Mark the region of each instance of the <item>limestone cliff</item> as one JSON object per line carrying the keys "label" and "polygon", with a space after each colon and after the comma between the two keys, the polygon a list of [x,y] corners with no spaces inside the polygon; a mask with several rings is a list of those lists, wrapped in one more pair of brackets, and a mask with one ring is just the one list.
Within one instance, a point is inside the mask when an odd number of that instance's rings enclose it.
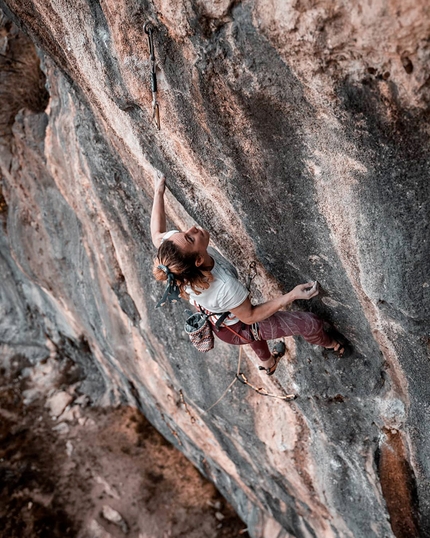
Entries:
{"label": "limestone cliff", "polygon": [[[138,406],[155,426],[211,479],[244,519],[252,537],[351,537],[358,538],[430,536],[429,339],[430,284],[429,263],[429,191],[430,9],[424,0],[350,5],[345,1],[221,0],[76,0],[0,0],[3,18],[0,46],[2,107],[1,184],[1,231],[0,337],[4,362],[19,353],[38,363],[60,342],[68,341],[87,376],[80,389],[100,404],[126,403]],[[245,277],[249,261],[257,260],[254,296],[263,300],[309,279],[321,282],[321,296],[297,307],[311,309],[333,323],[355,345],[352,359],[326,361],[319,350],[298,339],[288,341],[288,353],[274,379],[259,375],[256,358],[247,350],[242,368],[252,383],[277,394],[296,392],[299,399],[289,403],[259,395],[237,382],[217,406],[207,412],[235,376],[238,350],[219,344],[206,357],[193,350],[183,332],[183,305],[153,309],[163,290],[150,278],[153,254],[149,226],[153,167],[167,174],[170,225],[180,228],[196,222],[210,231],[214,245],[229,257]],[[148,45],[142,24],[153,21],[161,113],[161,131],[152,122]],[[37,44],[41,67],[29,41],[9,22],[10,18]]]}

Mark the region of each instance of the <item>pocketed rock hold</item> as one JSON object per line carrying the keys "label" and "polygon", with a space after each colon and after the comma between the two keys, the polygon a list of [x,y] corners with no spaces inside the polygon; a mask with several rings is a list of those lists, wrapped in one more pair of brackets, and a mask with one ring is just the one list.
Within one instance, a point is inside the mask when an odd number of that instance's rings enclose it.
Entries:
{"label": "pocketed rock hold", "polygon": [[104,478],[100,476],[95,476],[95,481],[102,486],[103,486],[103,491],[109,496],[118,500],[120,499],[120,496],[116,488],[110,485]]}
{"label": "pocketed rock hold", "polygon": [[113,538],[113,535],[105,530],[96,520],[92,520],[89,524],[88,526],[88,530],[90,534],[91,538]]}
{"label": "pocketed rock hold", "polygon": [[56,418],[60,416],[64,411],[67,406],[72,402],[73,398],[70,394],[64,391],[56,393],[47,400],[46,405],[49,409],[52,416]]}
{"label": "pocketed rock hold", "polygon": [[102,509],[102,515],[106,520],[111,522],[119,526],[124,533],[128,533],[128,526],[127,524],[119,513],[108,505],[104,505]]}

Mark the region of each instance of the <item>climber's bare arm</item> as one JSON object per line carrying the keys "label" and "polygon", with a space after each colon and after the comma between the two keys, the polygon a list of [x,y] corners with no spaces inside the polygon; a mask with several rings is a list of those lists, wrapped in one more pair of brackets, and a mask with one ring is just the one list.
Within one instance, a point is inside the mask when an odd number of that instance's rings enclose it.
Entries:
{"label": "climber's bare arm", "polygon": [[296,286],[292,291],[277,298],[258,305],[253,306],[248,298],[238,307],[231,310],[232,314],[239,318],[239,320],[248,325],[254,323],[261,321],[268,318],[276,312],[284,308],[295,300],[300,299],[310,299],[318,294],[318,288],[317,281]]}
{"label": "climber's bare arm", "polygon": [[151,215],[151,236],[153,244],[157,248],[160,246],[162,238],[166,231],[166,220],[164,200],[165,184],[165,175],[157,171],[154,174],[154,197]]}

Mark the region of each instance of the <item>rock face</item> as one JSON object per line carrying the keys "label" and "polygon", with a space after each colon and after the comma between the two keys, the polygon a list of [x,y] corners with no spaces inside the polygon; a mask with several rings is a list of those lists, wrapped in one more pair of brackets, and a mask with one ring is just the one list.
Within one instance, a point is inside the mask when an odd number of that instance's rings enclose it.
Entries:
{"label": "rock face", "polygon": [[[53,347],[67,343],[71,357],[86,371],[81,390],[101,405],[124,403],[138,406],[155,426],[211,479],[244,519],[252,537],[430,537],[429,318],[430,305],[428,176],[430,172],[428,114],[430,95],[430,12],[424,0],[379,2],[353,7],[339,0],[317,2],[271,0],[237,1],[181,0],[130,1],[0,0],[3,17],[0,49],[2,105],[1,188],[1,233],[0,336],[3,361],[22,353],[32,362],[42,361]],[[319,350],[298,339],[288,341],[289,355],[272,380],[258,374],[256,357],[247,349],[241,365],[251,383],[278,395],[294,392],[300,397],[292,403],[261,396],[237,382],[218,404],[207,412],[235,376],[238,350],[218,343],[206,357],[193,350],[182,330],[184,305],[153,309],[163,290],[151,278],[153,250],[149,230],[153,167],[167,174],[168,212],[172,228],[197,223],[210,231],[214,245],[229,257],[245,277],[249,261],[257,260],[254,296],[261,301],[305,281],[318,279],[323,291],[318,298],[296,307],[313,310],[334,324],[355,345],[352,359],[326,361]],[[148,19],[154,23],[162,130],[158,131],[152,120],[148,46],[142,27]],[[38,46],[41,69],[29,41],[9,20],[20,26]]]}

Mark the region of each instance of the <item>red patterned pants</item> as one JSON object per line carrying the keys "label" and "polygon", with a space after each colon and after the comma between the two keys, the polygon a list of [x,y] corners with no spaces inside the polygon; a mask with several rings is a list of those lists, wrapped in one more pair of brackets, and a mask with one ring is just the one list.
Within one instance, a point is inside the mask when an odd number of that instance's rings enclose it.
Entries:
{"label": "red patterned pants", "polygon": [[287,336],[300,335],[306,340],[312,344],[327,347],[331,344],[332,338],[323,330],[323,322],[319,317],[312,313],[306,312],[301,312],[279,311],[268,318],[258,323],[259,329],[259,333],[261,340],[254,340],[251,330],[251,326],[240,322],[229,326],[235,333],[223,326],[218,331],[214,328],[214,334],[224,342],[234,345],[250,344],[253,349],[261,361],[267,361],[272,357],[266,340],[275,339]]}

